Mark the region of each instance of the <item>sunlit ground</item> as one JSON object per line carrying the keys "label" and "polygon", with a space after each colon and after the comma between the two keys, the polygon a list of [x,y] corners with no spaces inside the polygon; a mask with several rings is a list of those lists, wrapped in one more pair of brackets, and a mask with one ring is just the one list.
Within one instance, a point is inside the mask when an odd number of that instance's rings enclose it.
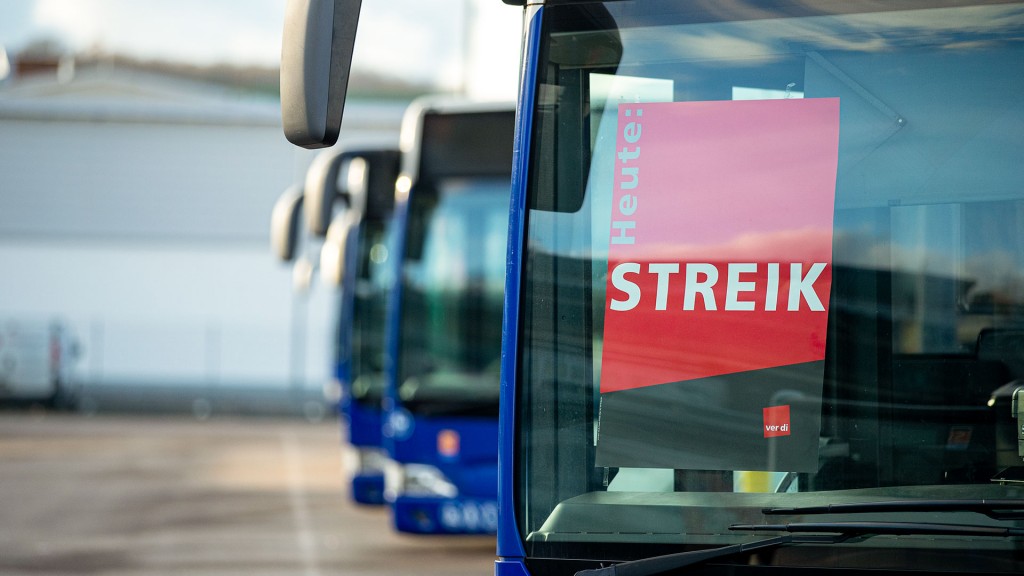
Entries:
{"label": "sunlit ground", "polygon": [[313,424],[303,420],[215,417],[202,423],[189,416],[131,416],[56,414],[34,410],[0,411],[0,573],[5,575],[92,574],[131,575],[184,574],[427,574],[464,575],[493,573],[494,539],[487,537],[458,538],[398,536],[391,529],[384,509],[356,507],[348,502],[343,485],[338,427],[331,420]]}

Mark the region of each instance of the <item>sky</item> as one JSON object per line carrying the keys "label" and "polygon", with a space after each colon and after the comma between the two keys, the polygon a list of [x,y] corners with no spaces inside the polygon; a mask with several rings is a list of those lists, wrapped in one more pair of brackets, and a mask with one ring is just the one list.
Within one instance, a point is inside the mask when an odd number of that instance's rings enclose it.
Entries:
{"label": "sky", "polygon": [[[32,40],[53,39],[75,51],[94,48],[146,58],[163,59],[201,64],[231,62],[238,64],[276,65],[279,59],[285,0],[3,0],[0,4],[0,46],[12,53]],[[461,84],[467,73],[477,87],[469,92],[496,97],[514,97],[521,25],[520,11],[497,0],[363,0],[353,67],[379,71],[420,82],[428,82],[448,90]],[[467,14],[474,25],[466,30]]]}

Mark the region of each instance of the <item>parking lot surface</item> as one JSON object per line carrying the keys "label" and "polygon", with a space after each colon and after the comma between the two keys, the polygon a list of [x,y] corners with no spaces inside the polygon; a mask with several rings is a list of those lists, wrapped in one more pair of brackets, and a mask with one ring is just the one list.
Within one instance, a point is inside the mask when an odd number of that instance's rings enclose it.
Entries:
{"label": "parking lot surface", "polygon": [[333,422],[256,418],[215,418],[202,422],[183,416],[87,416],[36,411],[1,411],[0,416],[0,574],[5,576],[78,575],[303,575],[412,575],[479,576],[493,574],[494,539],[490,537],[422,537],[397,535],[390,528],[386,510],[353,506],[345,492],[341,464],[339,427]]}

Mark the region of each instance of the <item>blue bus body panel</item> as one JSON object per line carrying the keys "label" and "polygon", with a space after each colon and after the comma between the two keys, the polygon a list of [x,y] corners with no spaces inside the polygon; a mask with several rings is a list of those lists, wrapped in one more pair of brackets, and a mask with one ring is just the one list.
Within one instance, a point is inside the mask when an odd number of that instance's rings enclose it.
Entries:
{"label": "blue bus body panel", "polygon": [[[499,456],[496,443],[498,423],[494,418],[440,417],[421,417],[416,418],[411,430],[402,435],[394,438],[390,453],[397,461],[433,465],[445,471],[468,465],[489,462],[493,465]],[[458,434],[458,448],[445,454],[440,454],[438,436],[444,431],[453,431]],[[496,482],[486,493],[496,498]],[[493,474],[492,479],[497,480]]]}
{"label": "blue bus body panel", "polygon": [[[393,440],[391,456],[400,462],[431,465],[439,469],[458,488],[458,496],[454,498],[401,494],[391,503],[395,528],[401,532],[424,533],[495,533],[498,521],[496,462],[497,458],[497,421],[492,418],[472,418],[443,417],[439,418],[417,418],[406,438]],[[458,438],[446,448],[439,446],[442,437],[449,438]]]}
{"label": "blue bus body panel", "polygon": [[[358,402],[350,402],[350,407],[347,413],[347,422],[349,442],[354,448],[381,448],[382,442],[381,434],[382,414],[381,409],[368,407]],[[370,505],[384,505],[384,477],[382,472],[366,472],[362,471],[353,475],[350,496],[356,503]]]}
{"label": "blue bus body panel", "polygon": [[499,455],[498,478],[499,522],[497,533],[497,547],[496,576],[521,576],[528,573],[523,562],[525,551],[519,536],[515,514],[514,471],[516,394],[515,390],[518,331],[523,239],[525,231],[527,171],[533,115],[543,8],[539,8],[526,28],[527,36],[523,58],[524,66],[520,86],[515,133],[506,276],[502,342],[501,389],[499,420]]}
{"label": "blue bus body panel", "polygon": [[491,499],[484,499],[461,497],[453,499],[426,497],[416,497],[404,496],[392,504],[395,529],[407,533],[430,534],[493,534],[498,524],[497,500]]}
{"label": "blue bus body panel", "polygon": [[361,473],[356,475],[352,478],[351,487],[351,497],[354,502],[358,504],[369,505],[382,505],[385,503],[384,494],[385,481],[382,473]]}
{"label": "blue bus body panel", "polygon": [[349,429],[348,440],[351,445],[357,447],[371,447],[380,448],[382,444],[381,428],[382,422],[382,411],[376,407],[369,407],[359,402],[351,401],[346,412],[347,424]]}

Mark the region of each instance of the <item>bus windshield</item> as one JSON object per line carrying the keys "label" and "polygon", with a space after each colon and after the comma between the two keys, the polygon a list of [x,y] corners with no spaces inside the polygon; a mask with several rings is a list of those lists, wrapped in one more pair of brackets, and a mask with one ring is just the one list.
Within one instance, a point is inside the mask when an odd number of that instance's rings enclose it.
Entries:
{"label": "bus windshield", "polygon": [[437,187],[437,194],[416,191],[410,196],[409,217],[402,281],[400,368],[398,399],[412,414],[497,416],[504,273],[508,215],[508,177],[444,178]]}
{"label": "bus windshield", "polygon": [[368,408],[381,409],[385,385],[384,370],[384,332],[386,324],[386,305],[388,285],[389,255],[387,240],[389,220],[365,218],[360,224],[358,234],[357,272],[353,288],[352,325],[351,333],[352,343],[352,401],[362,403]]}
{"label": "bus windshield", "polygon": [[[800,522],[916,519],[955,524],[1014,526],[1020,523],[959,509],[925,513],[765,514],[764,509],[897,500],[1012,499],[1024,497],[1015,417],[1010,402],[1024,365],[1024,5],[911,2],[913,10],[874,2],[685,2],[653,0],[544,7],[531,126],[516,367],[516,521],[528,558],[622,560],[749,541],[775,532],[731,530],[735,524],[775,525]],[[982,539],[965,536],[881,536],[838,544],[829,554],[797,546],[762,561],[784,565],[891,568],[941,571],[971,565],[994,571],[1023,570],[1020,537]]]}

